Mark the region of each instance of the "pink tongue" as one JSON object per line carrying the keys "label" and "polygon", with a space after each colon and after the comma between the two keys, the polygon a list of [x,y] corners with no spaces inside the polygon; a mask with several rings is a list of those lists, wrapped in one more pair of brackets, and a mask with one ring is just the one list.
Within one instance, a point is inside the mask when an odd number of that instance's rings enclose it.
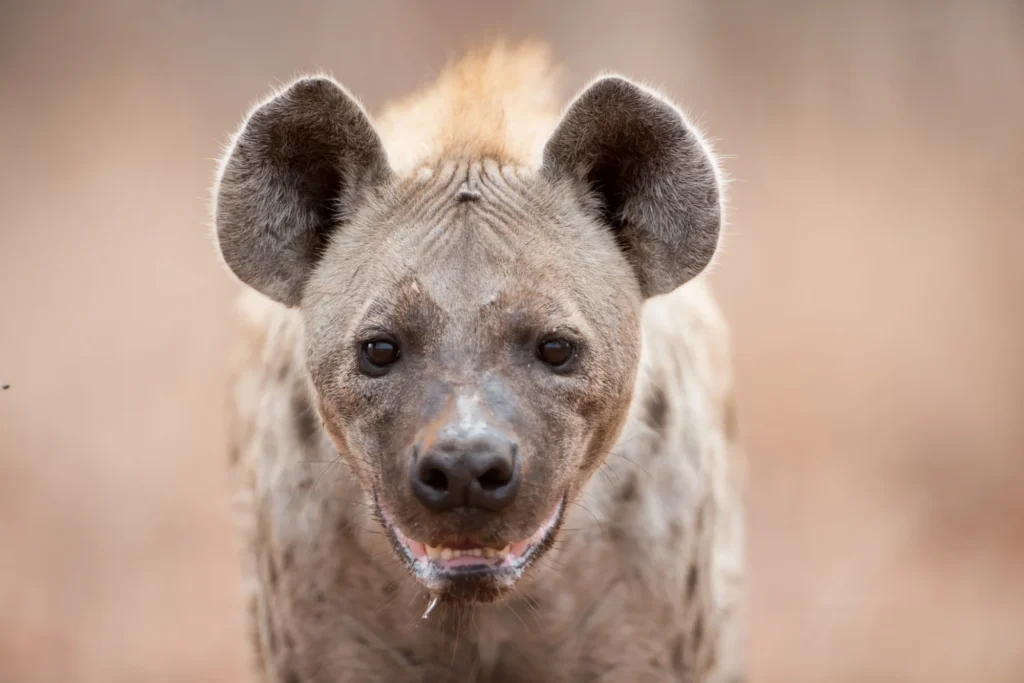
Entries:
{"label": "pink tongue", "polygon": [[496,558],[489,558],[463,555],[458,557],[452,558],[443,562],[444,566],[449,567],[469,566],[478,565],[490,565],[496,562]]}

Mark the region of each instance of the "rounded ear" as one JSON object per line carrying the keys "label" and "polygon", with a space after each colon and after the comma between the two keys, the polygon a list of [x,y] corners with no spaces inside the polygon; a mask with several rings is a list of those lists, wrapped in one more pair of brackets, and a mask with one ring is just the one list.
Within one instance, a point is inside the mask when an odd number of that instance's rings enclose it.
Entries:
{"label": "rounded ear", "polygon": [[228,266],[244,282],[281,303],[294,307],[299,303],[305,282],[331,234],[370,188],[386,181],[390,175],[386,154],[377,133],[360,105],[330,78],[302,78],[252,111],[225,157],[215,195],[215,224],[221,251]]}
{"label": "rounded ear", "polygon": [[571,103],[544,150],[542,173],[554,180],[571,179],[597,196],[601,210],[600,219],[608,226],[637,274],[643,294],[648,297],[669,292],[701,272],[710,261],[717,247],[721,220],[719,185],[714,163],[696,131],[692,129],[678,109],[661,96],[620,76],[599,78]]}

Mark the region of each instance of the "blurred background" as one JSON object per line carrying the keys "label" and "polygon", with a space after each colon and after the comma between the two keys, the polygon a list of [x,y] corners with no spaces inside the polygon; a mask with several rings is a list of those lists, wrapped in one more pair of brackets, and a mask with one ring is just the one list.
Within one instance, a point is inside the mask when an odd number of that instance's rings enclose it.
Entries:
{"label": "blurred background", "polygon": [[11,388],[0,393],[0,682],[241,682],[244,662],[235,549],[229,512],[223,412],[227,354],[236,330],[231,305],[238,286],[219,263],[208,230],[208,190],[220,148],[254,99],[296,74],[319,68],[331,71],[373,109],[431,79],[446,60],[497,37],[547,39],[562,64],[567,95],[604,68],[660,85],[703,123],[732,175],[729,237],[712,280],[734,330],[742,434],[751,459],[749,515],[754,682],[1024,682],[1024,63],[1024,5],[1020,2],[686,2],[674,0],[351,2],[6,2],[0,8],[0,377]]}

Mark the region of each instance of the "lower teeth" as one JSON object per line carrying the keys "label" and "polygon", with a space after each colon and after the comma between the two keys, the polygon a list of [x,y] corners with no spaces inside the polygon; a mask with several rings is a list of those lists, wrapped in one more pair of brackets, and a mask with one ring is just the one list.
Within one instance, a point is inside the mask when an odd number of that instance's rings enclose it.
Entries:
{"label": "lower teeth", "polygon": [[505,548],[498,550],[490,548],[479,548],[467,550],[453,550],[427,546],[426,549],[427,554],[430,559],[445,561],[461,557],[476,557],[490,559],[504,559],[508,557],[511,546],[505,546]]}

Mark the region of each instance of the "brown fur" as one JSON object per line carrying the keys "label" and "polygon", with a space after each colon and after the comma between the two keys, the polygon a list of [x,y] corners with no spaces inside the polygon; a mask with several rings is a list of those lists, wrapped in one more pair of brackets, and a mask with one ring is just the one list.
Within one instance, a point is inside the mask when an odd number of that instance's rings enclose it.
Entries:
{"label": "brown fur", "polygon": [[[234,386],[232,452],[239,481],[256,671],[264,681],[744,681],[742,479],[733,442],[732,390],[726,331],[700,277],[717,244],[721,209],[715,163],[695,130],[660,96],[621,78],[600,79],[575,100],[561,120],[555,115],[551,74],[539,48],[497,49],[450,67],[435,86],[394,107],[375,127],[350,96],[329,80],[302,80],[255,110],[225,160],[217,197],[217,229],[225,259],[240,278],[291,310],[253,293],[245,299],[251,333]],[[409,465],[445,431],[465,422],[516,441],[524,479],[514,503],[500,514],[427,513],[408,490]],[[562,523],[521,576],[466,584],[410,573],[392,530],[432,544],[467,543],[496,547],[530,535],[565,499]],[[359,342],[383,331],[402,341],[402,357],[386,375],[368,377],[356,363]],[[554,374],[532,355],[538,339],[554,332],[577,343],[575,366]],[[447,598],[430,620],[419,621],[430,590]]]}
{"label": "brown fur", "polygon": [[547,47],[530,42],[512,50],[500,44],[488,50],[475,51],[447,68],[434,84],[386,108],[375,124],[388,150],[391,165],[399,172],[432,166],[451,158],[487,158],[522,166],[537,166],[548,136],[558,121],[559,109],[556,72],[551,68]]}

